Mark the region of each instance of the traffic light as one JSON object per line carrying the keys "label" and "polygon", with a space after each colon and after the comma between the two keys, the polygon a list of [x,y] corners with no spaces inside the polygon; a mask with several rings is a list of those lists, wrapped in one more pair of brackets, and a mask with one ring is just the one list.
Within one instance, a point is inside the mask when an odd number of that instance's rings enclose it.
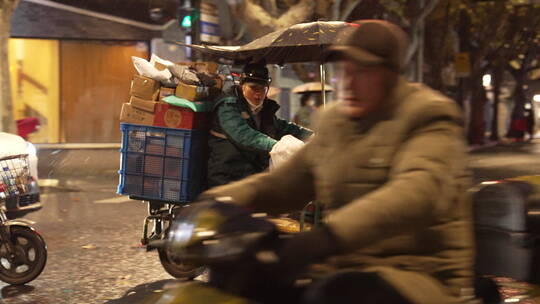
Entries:
{"label": "traffic light", "polygon": [[187,30],[191,30],[195,25],[198,21],[200,17],[200,12],[197,8],[189,7],[183,7],[179,9],[179,14],[178,19],[181,27]]}
{"label": "traffic light", "polygon": [[190,28],[192,25],[192,18],[191,14],[189,15],[185,15],[182,20],[181,23],[181,27],[186,28]]}

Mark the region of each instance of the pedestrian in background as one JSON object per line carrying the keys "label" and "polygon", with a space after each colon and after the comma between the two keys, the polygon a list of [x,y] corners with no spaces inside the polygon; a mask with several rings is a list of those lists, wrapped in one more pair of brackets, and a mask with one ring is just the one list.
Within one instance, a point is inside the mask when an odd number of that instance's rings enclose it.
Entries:
{"label": "pedestrian in background", "polygon": [[311,128],[313,117],[317,109],[315,107],[315,100],[313,97],[314,93],[310,92],[301,93],[300,104],[300,109],[296,113],[293,120],[296,124],[307,128]]}

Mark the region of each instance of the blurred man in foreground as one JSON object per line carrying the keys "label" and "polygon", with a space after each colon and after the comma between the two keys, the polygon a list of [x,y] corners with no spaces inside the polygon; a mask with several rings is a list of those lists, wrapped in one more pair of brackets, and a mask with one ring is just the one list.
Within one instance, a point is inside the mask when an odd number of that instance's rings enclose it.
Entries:
{"label": "blurred man in foreground", "polygon": [[282,275],[294,275],[309,264],[325,261],[327,271],[332,274],[332,281],[309,296],[321,303],[350,303],[351,296],[359,303],[458,303],[474,296],[472,287],[473,269],[473,241],[469,198],[466,191],[468,184],[462,114],[454,102],[425,86],[410,83],[399,75],[403,68],[407,42],[406,34],[394,24],[377,20],[360,20],[343,34],[340,44],[332,46],[327,59],[336,63],[339,102],[328,107],[318,121],[313,139],[289,161],[272,172],[255,175],[239,182],[212,189],[202,197],[229,197],[236,203],[260,212],[281,213],[301,209],[308,201],[317,200],[327,211],[322,226],[288,239],[276,253],[279,258],[273,268]]}

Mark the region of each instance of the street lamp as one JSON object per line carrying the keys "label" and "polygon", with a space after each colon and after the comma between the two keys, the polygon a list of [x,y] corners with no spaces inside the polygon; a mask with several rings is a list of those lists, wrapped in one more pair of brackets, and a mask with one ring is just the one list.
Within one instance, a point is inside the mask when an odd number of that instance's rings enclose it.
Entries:
{"label": "street lamp", "polygon": [[487,88],[491,86],[492,79],[492,76],[489,74],[485,74],[482,79],[483,83],[483,85],[486,89]]}

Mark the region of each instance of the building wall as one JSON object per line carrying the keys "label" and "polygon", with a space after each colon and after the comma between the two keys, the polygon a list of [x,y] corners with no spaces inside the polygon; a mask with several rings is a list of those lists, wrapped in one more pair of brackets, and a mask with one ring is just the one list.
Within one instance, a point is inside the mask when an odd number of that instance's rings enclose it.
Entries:
{"label": "building wall", "polygon": [[61,84],[62,124],[61,141],[69,143],[111,143],[120,141],[119,118],[122,103],[129,102],[129,92],[131,80],[135,72],[131,58],[133,56],[148,58],[148,48],[145,42],[135,43],[128,43],[97,41],[62,41],[60,46],[61,50]]}

